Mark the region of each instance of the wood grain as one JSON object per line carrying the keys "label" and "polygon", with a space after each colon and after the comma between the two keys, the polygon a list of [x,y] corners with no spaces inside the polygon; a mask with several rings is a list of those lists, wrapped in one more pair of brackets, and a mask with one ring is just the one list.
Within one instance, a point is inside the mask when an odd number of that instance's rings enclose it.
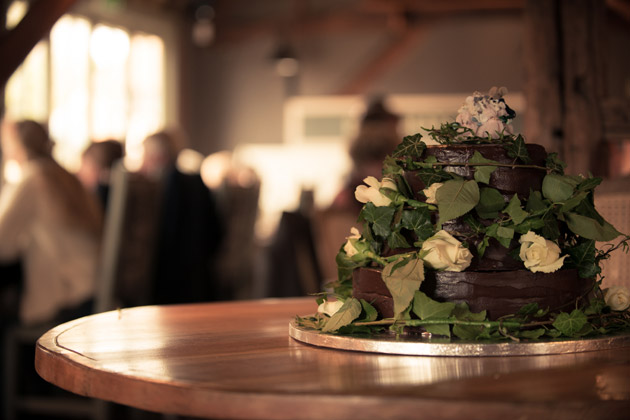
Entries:
{"label": "wood grain", "polygon": [[208,304],[140,307],[98,314],[58,326],[39,338],[36,351],[36,369],[43,378],[71,392],[154,411],[209,418],[257,419],[418,418],[488,419],[511,418],[606,419],[625,418],[630,407],[630,352],[628,348],[595,352],[529,357],[429,357],[384,355],[352,352],[314,347],[295,341],[288,336],[288,325],[294,316],[313,313],[317,308],[312,297]]}

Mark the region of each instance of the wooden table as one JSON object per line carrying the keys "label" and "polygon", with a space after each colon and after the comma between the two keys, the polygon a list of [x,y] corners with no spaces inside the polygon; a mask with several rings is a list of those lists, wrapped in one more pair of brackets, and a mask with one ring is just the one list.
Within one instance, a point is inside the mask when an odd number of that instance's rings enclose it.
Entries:
{"label": "wooden table", "polygon": [[314,347],[294,340],[288,334],[288,325],[295,315],[315,313],[316,305],[312,297],[207,304],[139,307],[90,316],[58,326],[41,337],[37,345],[35,362],[37,371],[46,380],[75,393],[153,411],[208,418],[263,419],[366,419],[370,418],[509,419],[628,419],[630,411],[630,348],[557,355],[496,357],[431,357],[372,354]]}

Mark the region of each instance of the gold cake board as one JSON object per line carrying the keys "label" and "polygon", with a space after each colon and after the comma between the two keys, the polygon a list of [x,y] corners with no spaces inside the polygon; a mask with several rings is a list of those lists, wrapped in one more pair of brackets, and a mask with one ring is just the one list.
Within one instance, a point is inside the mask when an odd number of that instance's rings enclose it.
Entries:
{"label": "gold cake board", "polygon": [[511,341],[493,342],[456,340],[452,341],[445,337],[424,337],[420,335],[402,335],[398,338],[389,333],[385,333],[367,338],[335,335],[323,333],[319,331],[299,326],[294,320],[289,325],[289,334],[292,338],[301,342],[316,346],[342,350],[387,354],[427,356],[451,356],[464,357],[495,356],[514,356],[543,355],[573,353],[606,350],[622,347],[630,347],[630,331],[613,335],[600,336],[592,338],[568,339],[541,339],[534,341]]}

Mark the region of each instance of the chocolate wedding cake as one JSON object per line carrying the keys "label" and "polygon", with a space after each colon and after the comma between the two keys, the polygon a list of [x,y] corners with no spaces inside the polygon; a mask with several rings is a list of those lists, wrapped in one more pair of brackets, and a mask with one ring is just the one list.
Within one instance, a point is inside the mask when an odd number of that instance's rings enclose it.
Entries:
{"label": "chocolate wedding cake", "polygon": [[[592,291],[594,278],[580,278],[576,268],[563,268],[551,273],[533,272],[523,267],[523,263],[511,255],[520,245],[515,237],[511,239],[507,247],[491,236],[482,256],[478,251],[478,246],[483,239],[483,233],[473,232],[463,216],[442,223],[442,229],[465,243],[472,256],[469,267],[462,271],[443,271],[427,270],[420,289],[430,297],[438,301],[466,302],[474,313],[485,309],[490,320],[519,312],[520,308],[529,303],[535,302],[551,311],[565,310]],[[530,159],[530,165],[541,168],[519,167],[498,167],[493,171],[485,188],[493,188],[499,192],[506,205],[515,194],[521,202],[526,201],[531,191],[541,191],[547,154],[542,146],[530,144],[525,146]],[[429,157],[435,157],[436,162],[448,164],[466,164],[477,152],[486,159],[508,165],[514,164],[515,159],[509,156],[501,145],[487,144],[428,146],[421,155],[412,159],[419,162]],[[367,267],[359,267],[353,273],[353,297],[370,301],[383,317],[394,317],[392,296],[381,278],[381,270]],[[427,186],[418,170],[404,170],[403,175],[416,201],[427,201],[423,191]],[[442,170],[455,174],[467,180],[474,180],[474,166],[443,166]],[[494,223],[498,218],[480,219],[485,224]],[[402,250],[390,249],[391,254]]]}
{"label": "chocolate wedding cake", "polygon": [[613,249],[627,245],[630,237],[605,252],[595,248],[596,242],[614,240],[621,234],[600,216],[594,207],[593,192],[601,178],[565,175],[563,162],[539,145],[526,144],[522,136],[512,134],[510,122],[515,114],[504,101],[505,89],[492,88],[488,94],[475,93],[464,101],[455,122],[445,123],[440,128],[424,129],[436,145],[427,145],[420,134],[405,137],[393,154],[384,161],[382,180],[368,176],[354,194],[364,205],[358,217],[361,229],[354,228],[337,256],[338,280],[329,285],[331,291],[320,294],[318,313],[312,318],[299,318],[300,325],[330,333],[369,333],[387,326],[397,333],[418,327],[433,334],[475,339],[502,337],[579,336],[607,329],[586,319],[588,315],[628,309],[609,303],[597,277],[601,270],[599,264]]}

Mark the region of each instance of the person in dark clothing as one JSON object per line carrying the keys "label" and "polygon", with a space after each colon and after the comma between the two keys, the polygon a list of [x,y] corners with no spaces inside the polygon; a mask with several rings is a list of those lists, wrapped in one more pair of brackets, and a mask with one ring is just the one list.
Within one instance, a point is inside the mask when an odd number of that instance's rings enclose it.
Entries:
{"label": "person in dark clothing", "polygon": [[124,157],[124,147],[120,141],[112,139],[102,141],[95,141],[90,143],[83,152],[81,158],[81,164],[77,176],[83,185],[97,196],[104,209],[106,210],[109,193],[111,172],[114,165]]}
{"label": "person in dark clothing", "polygon": [[147,137],[143,144],[145,153],[140,172],[150,179],[158,181],[160,185],[159,210],[153,269],[153,303],[159,304],[182,303],[229,299],[218,287],[214,277],[214,260],[223,236],[223,227],[213,192],[204,184],[199,173],[186,173],[178,168],[177,157],[180,150],[174,135],[166,131],[162,131]]}

